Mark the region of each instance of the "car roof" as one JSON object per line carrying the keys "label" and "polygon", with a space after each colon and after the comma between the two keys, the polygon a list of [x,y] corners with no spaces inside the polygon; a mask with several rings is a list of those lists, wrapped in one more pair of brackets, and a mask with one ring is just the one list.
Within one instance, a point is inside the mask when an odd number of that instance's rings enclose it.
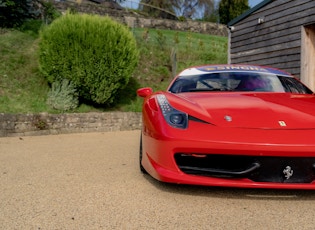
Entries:
{"label": "car roof", "polygon": [[267,73],[279,75],[293,76],[287,72],[275,68],[262,66],[254,65],[245,65],[231,64],[229,65],[208,65],[192,67],[186,69],[182,71],[179,75],[180,76],[184,76],[195,75],[211,73],[226,72],[243,72],[262,73]]}

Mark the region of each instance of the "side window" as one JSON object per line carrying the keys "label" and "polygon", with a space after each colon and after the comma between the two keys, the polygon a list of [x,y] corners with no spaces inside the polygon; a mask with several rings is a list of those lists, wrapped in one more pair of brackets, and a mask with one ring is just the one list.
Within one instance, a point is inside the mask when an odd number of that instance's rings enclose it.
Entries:
{"label": "side window", "polygon": [[174,93],[189,92],[192,90],[194,90],[196,87],[196,82],[192,80],[182,79],[177,79],[174,83],[170,89],[170,92]]}
{"label": "side window", "polygon": [[285,92],[289,92],[299,94],[311,94],[314,93],[300,82],[294,78],[289,77],[285,77],[279,76],[279,78],[283,85],[285,89]]}

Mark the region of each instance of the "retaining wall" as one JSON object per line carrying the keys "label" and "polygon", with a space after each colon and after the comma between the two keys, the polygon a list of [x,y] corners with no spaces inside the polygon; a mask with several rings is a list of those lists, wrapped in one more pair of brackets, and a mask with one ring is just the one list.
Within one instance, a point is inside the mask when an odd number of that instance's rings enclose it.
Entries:
{"label": "retaining wall", "polygon": [[228,30],[226,26],[221,24],[216,23],[195,21],[191,20],[183,21],[163,19],[145,17],[144,15],[140,15],[133,11],[129,11],[125,9],[116,9],[104,6],[101,4],[82,4],[78,4],[74,2],[64,1],[54,2],[55,7],[59,10],[63,12],[70,9],[78,12],[102,15],[106,15],[109,16],[115,20],[132,28],[145,28],[166,29],[182,31],[189,31],[199,33],[215,35],[222,36],[228,36]]}
{"label": "retaining wall", "polygon": [[62,114],[50,114],[46,113],[34,114],[8,114],[0,113],[0,137],[19,136],[45,135],[58,134],[88,132],[103,132],[112,131],[135,130],[141,129],[142,118],[141,113],[129,112],[109,112],[99,113],[93,112],[95,113],[84,113]]}

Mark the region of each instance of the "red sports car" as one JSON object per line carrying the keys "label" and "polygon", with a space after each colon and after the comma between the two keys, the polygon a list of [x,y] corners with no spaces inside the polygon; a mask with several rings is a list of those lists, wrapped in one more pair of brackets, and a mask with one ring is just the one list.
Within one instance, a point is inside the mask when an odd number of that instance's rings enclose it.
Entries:
{"label": "red sports car", "polygon": [[172,81],[167,90],[153,93],[152,88],[142,88],[137,91],[137,95],[144,98],[142,118],[143,123],[140,146],[140,168],[142,172],[147,173],[158,180],[169,183],[255,188],[311,189],[315,189],[315,96],[312,91],[288,73],[274,68],[248,65],[211,65],[188,68],[184,70]]}

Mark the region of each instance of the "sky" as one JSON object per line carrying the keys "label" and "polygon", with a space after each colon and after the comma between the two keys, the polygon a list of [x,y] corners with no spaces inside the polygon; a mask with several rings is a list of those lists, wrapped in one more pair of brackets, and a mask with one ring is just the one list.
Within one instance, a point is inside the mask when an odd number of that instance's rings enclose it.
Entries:
{"label": "sky", "polygon": [[248,3],[249,1],[249,6],[252,7],[256,6],[258,4],[264,0],[249,0]]}
{"label": "sky", "polygon": [[[138,6],[138,4],[139,0],[126,0],[126,2],[122,5],[125,5],[130,8],[137,8]],[[264,0],[248,0],[249,6],[252,7],[256,6],[258,4]],[[217,1],[219,0],[215,0]]]}

